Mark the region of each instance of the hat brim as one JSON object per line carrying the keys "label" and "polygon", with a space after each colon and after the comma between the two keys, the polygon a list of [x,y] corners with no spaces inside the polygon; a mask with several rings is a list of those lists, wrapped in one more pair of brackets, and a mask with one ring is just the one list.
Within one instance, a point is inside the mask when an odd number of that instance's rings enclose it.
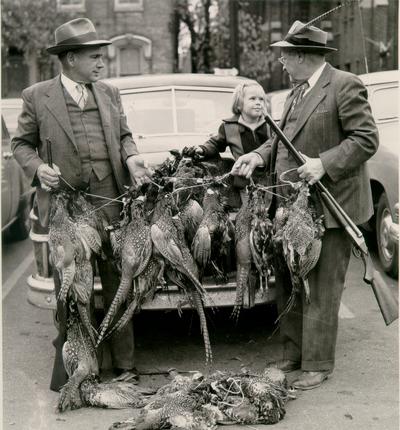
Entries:
{"label": "hat brim", "polygon": [[100,46],[104,46],[112,44],[112,42],[107,40],[96,40],[92,41],[78,44],[61,44],[53,46],[47,48],[47,52],[54,55],[59,54],[63,52],[80,49],[93,47]]}
{"label": "hat brim", "polygon": [[269,45],[271,47],[276,47],[292,49],[297,49],[314,51],[327,52],[332,52],[337,51],[337,49],[332,47],[316,45],[296,45],[286,41],[279,41]]}

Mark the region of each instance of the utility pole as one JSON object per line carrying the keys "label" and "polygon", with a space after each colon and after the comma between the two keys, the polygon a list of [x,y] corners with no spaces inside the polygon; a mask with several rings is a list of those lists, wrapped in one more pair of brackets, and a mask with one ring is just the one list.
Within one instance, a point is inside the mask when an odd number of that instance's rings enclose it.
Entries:
{"label": "utility pole", "polygon": [[229,10],[230,32],[230,47],[231,67],[235,67],[240,73],[240,55],[239,42],[238,19],[238,0],[229,0]]}

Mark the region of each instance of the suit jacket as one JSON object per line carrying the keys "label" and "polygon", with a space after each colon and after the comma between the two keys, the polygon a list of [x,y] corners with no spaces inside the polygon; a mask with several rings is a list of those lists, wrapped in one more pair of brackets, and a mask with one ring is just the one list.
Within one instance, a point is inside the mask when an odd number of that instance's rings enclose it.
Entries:
{"label": "suit jacket", "polygon": [[[47,225],[48,221],[49,199],[49,193],[40,188],[40,184],[36,176],[37,167],[44,162],[48,162],[46,147],[46,138],[51,139],[52,158],[54,163],[60,168],[63,178],[74,187],[80,187],[82,170],[81,163],[67,109],[60,76],[50,80],[38,83],[26,89],[22,93],[23,105],[22,112],[18,120],[18,126],[16,134],[11,143],[13,154],[33,186],[37,186],[37,201],[39,212],[39,218],[42,225]],[[139,154],[127,124],[126,117],[123,110],[118,89],[103,82],[97,82],[92,85],[92,90],[98,106],[112,170],[120,192],[124,193],[124,185],[130,185],[130,176],[125,163],[128,156]]]}
{"label": "suit jacket", "polygon": [[[296,148],[304,154],[313,158],[320,158],[326,171],[321,181],[325,185],[341,206],[357,225],[367,221],[373,214],[372,196],[366,162],[378,149],[378,133],[367,98],[367,90],[358,77],[350,73],[338,70],[327,63],[320,77],[303,102],[302,108],[292,133],[287,136]],[[260,154],[267,166],[274,168],[278,142],[272,138],[255,151]],[[323,210],[325,217],[325,224],[327,228],[338,227],[338,223],[323,204]],[[289,96],[285,103],[282,119],[284,120],[289,110],[293,98]]]}

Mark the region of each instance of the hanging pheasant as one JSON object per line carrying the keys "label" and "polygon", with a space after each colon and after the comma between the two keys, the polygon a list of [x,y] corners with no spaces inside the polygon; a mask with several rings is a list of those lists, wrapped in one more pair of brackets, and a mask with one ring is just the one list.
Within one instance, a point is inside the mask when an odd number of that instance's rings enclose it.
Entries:
{"label": "hanging pheasant", "polygon": [[152,242],[150,234],[150,226],[148,225],[144,216],[143,203],[143,198],[137,198],[131,202],[131,220],[124,230],[121,248],[121,263],[122,271],[120,284],[114,298],[106,315],[99,328],[99,336],[97,346],[101,342],[109,326],[122,303],[126,300],[129,292],[132,286],[132,281],[140,275],[146,268],[152,254]]}
{"label": "hanging pheasant", "polygon": [[318,261],[321,249],[321,239],[324,233],[323,218],[316,216],[316,212],[309,198],[310,195],[308,182],[302,181],[296,184],[297,189],[294,196],[295,200],[291,205],[287,207],[284,215],[280,221],[282,224],[275,234],[275,238],[279,238],[281,241],[283,256],[289,269],[293,286],[293,290],[286,308],[278,318],[279,319],[290,310],[294,302],[296,293],[304,290],[306,301],[309,303],[311,299],[309,286],[307,278],[308,273],[314,268]]}

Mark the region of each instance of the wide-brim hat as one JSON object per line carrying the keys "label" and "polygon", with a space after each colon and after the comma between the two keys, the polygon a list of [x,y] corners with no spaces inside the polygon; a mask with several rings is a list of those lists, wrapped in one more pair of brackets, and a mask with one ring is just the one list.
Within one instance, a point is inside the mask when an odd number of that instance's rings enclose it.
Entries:
{"label": "wide-brim hat", "polygon": [[326,46],[327,43],[328,33],[314,26],[307,26],[303,23],[299,21],[295,21],[289,30],[288,33],[283,40],[274,43],[269,46],[274,47],[307,50],[316,52],[328,52],[337,51],[337,49],[332,47]]}
{"label": "wide-brim hat", "polygon": [[66,51],[88,47],[105,46],[111,44],[111,41],[99,39],[93,23],[88,18],[78,18],[67,22],[58,27],[55,31],[55,45],[46,49],[51,54],[59,54]]}

